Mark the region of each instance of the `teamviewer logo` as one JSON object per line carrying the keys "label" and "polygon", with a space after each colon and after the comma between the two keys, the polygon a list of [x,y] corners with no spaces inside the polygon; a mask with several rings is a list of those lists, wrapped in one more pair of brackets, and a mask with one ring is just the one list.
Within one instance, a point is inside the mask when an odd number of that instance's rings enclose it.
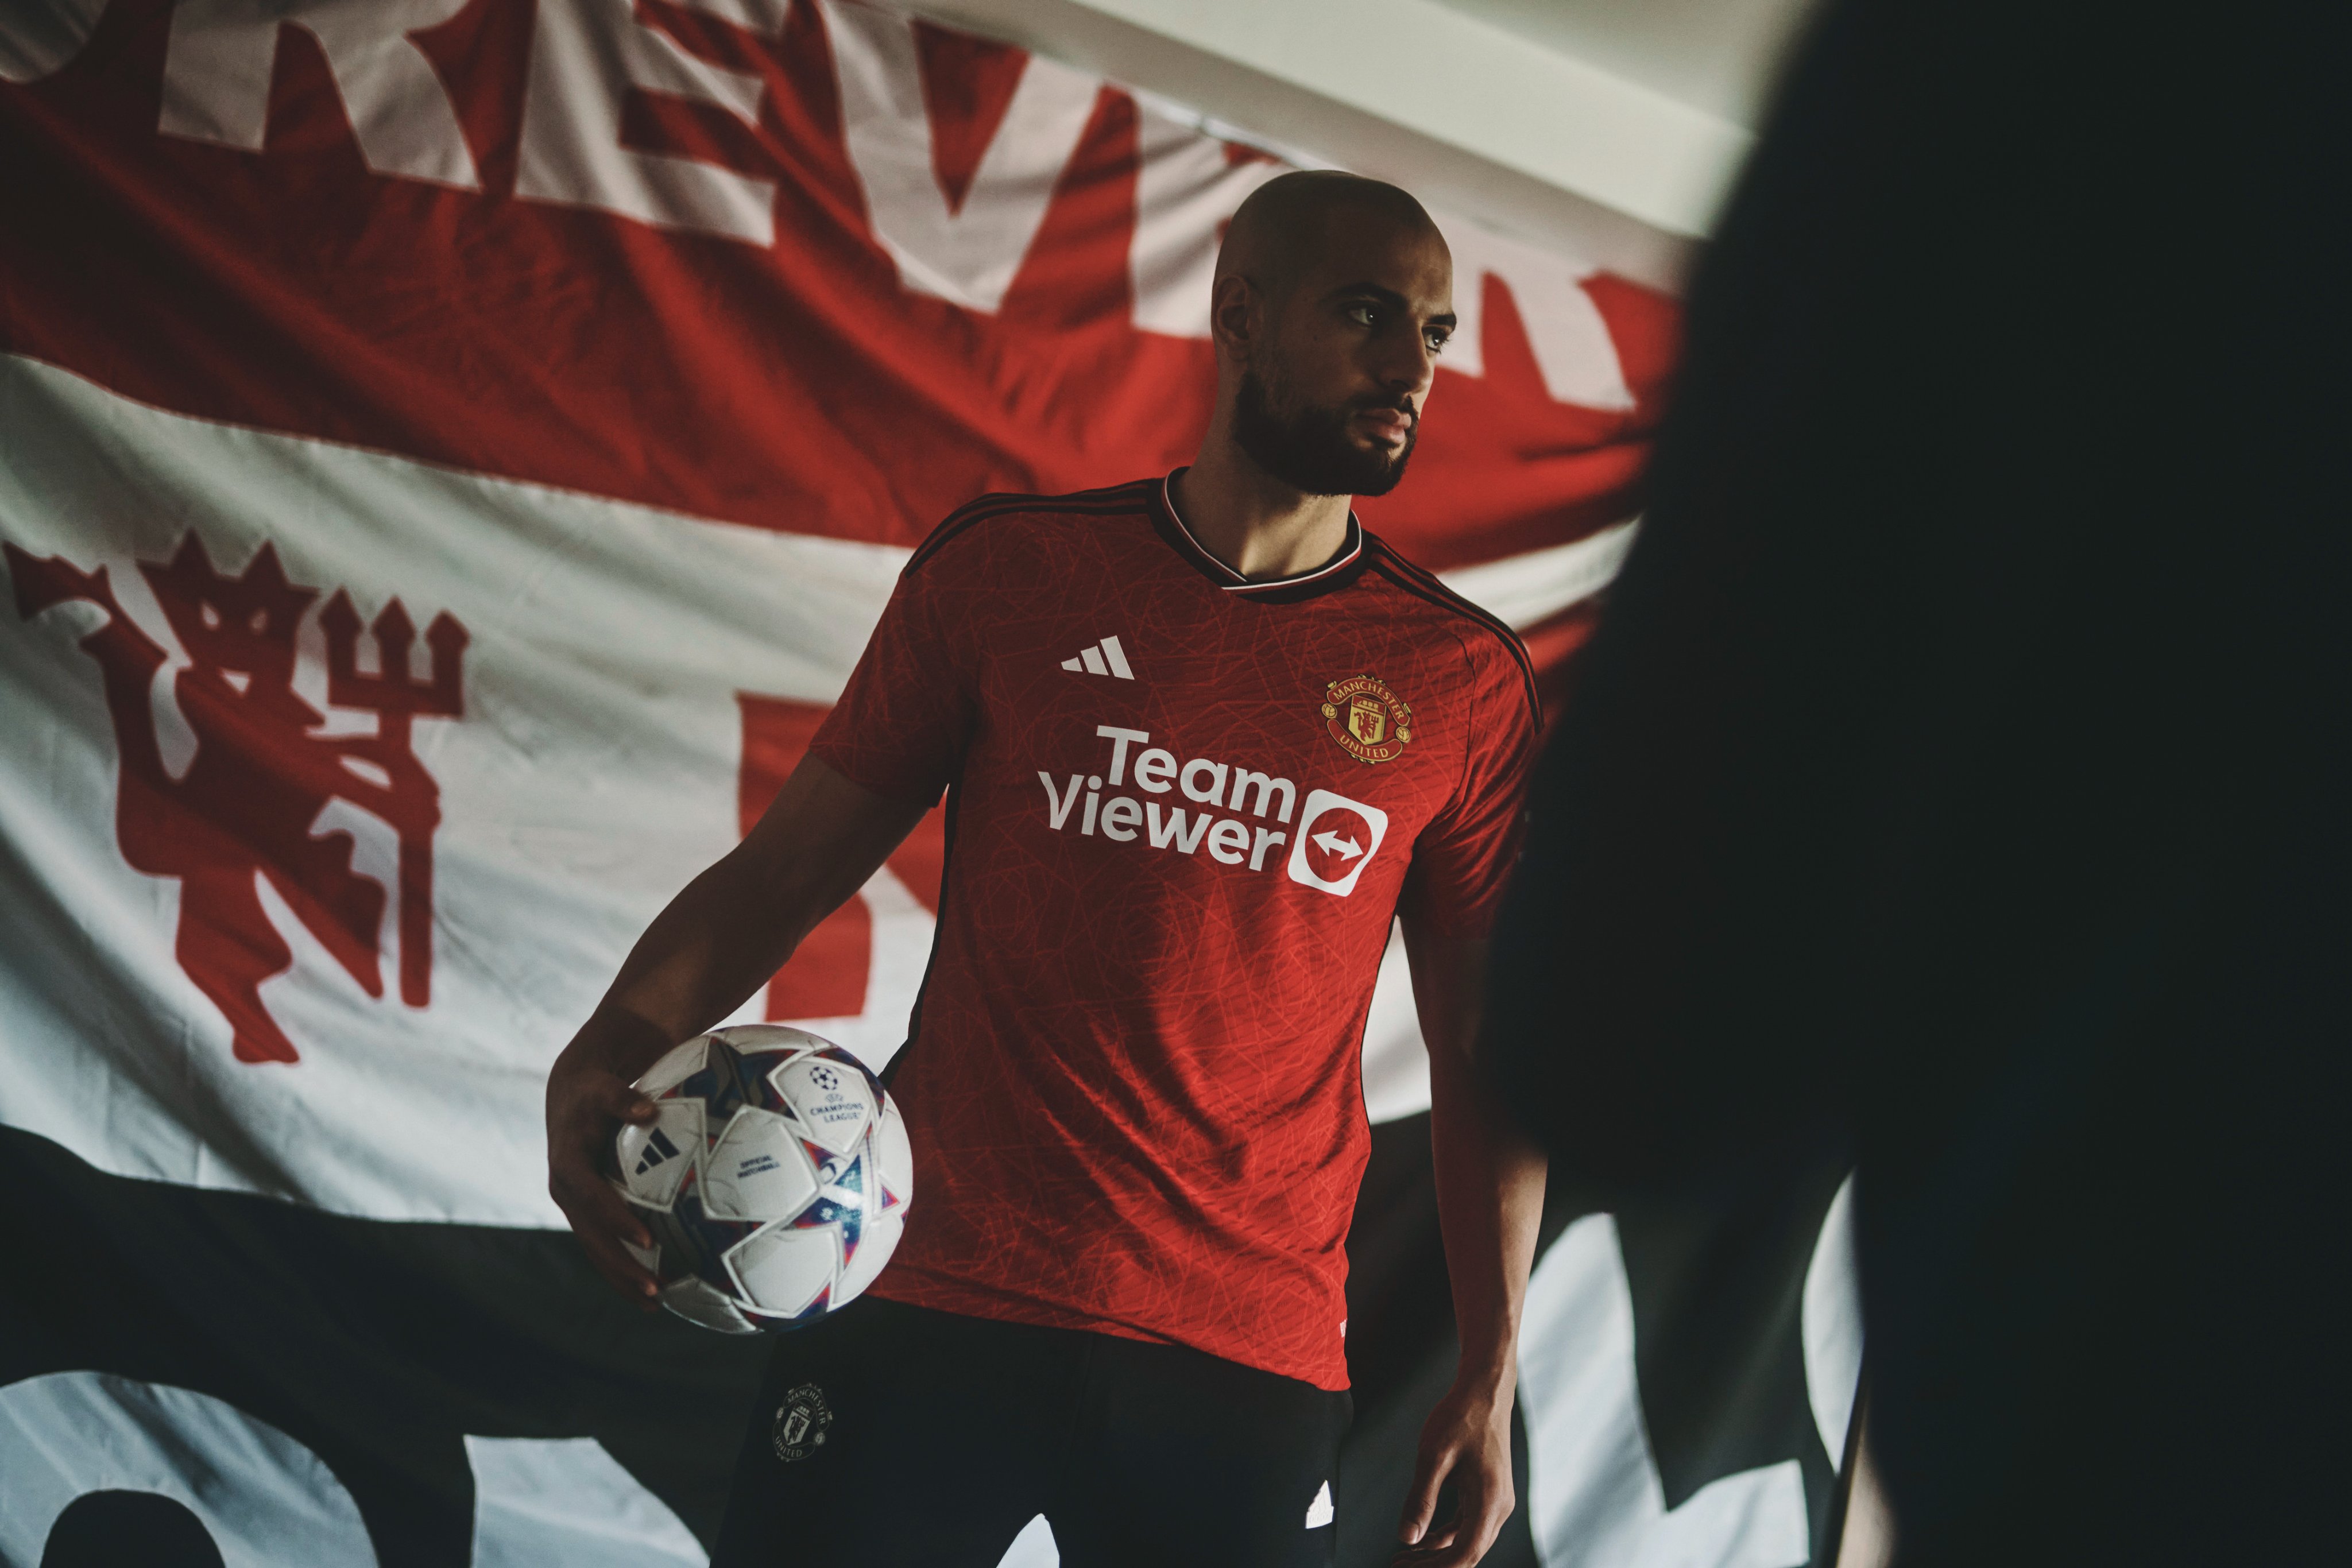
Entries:
{"label": "teamviewer logo", "polygon": [[1307,794],[1287,864],[1287,873],[1293,881],[1341,897],[1350,894],[1364,868],[1381,847],[1388,826],[1388,815],[1381,810],[1318,788]]}

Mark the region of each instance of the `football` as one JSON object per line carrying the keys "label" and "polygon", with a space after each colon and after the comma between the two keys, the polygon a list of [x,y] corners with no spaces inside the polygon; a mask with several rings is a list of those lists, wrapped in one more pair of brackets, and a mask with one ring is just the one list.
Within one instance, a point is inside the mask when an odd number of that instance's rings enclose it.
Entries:
{"label": "football", "polygon": [[854,1054],[819,1037],[792,1028],[757,1025],[719,1029],[677,1046],[635,1082],[656,1105],[654,1122],[625,1125],[616,1137],[617,1186],[654,1238],[651,1249],[629,1250],[656,1276],[665,1306],[698,1324],[735,1333],[793,1329],[821,1320],[870,1285],[895,1249],[912,1196],[912,1155],[900,1114],[882,1085]]}

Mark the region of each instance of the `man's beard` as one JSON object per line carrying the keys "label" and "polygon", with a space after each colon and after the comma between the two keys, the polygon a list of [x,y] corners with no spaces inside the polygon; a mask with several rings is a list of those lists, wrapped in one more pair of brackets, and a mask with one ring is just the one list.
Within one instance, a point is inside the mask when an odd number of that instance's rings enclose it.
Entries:
{"label": "man's beard", "polygon": [[1349,431],[1349,420],[1361,411],[1399,406],[1384,400],[1361,400],[1336,407],[1276,407],[1265,382],[1253,371],[1244,371],[1234,405],[1233,434],[1245,454],[1269,475],[1307,494],[1380,497],[1400,483],[1417,438],[1418,418],[1414,417],[1402,446],[1394,451],[1360,445]]}

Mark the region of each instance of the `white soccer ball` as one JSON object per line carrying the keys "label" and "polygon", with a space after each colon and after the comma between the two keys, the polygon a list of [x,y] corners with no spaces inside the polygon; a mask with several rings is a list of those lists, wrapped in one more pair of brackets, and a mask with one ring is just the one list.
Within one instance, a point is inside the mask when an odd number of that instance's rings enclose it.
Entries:
{"label": "white soccer ball", "polygon": [[901,1115],[878,1081],[852,1053],[815,1035],[786,1027],[756,1025],[718,1030],[687,1041],[663,1057],[635,1085],[656,1104],[656,1121],[625,1125],[615,1139],[619,1189],[655,1239],[650,1249],[628,1249],[656,1276],[664,1305],[698,1324],[732,1333],[793,1329],[820,1320],[863,1292],[895,1250],[912,1195],[912,1154]]}

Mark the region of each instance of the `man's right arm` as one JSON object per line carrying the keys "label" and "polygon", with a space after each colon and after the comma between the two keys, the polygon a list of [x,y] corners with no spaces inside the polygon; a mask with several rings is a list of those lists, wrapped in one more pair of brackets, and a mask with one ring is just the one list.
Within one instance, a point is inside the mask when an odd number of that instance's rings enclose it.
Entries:
{"label": "man's right arm", "polygon": [[546,1105],[551,1192],[601,1273],[623,1292],[651,1301],[656,1282],[620,1244],[647,1245],[651,1239],[606,1180],[612,1140],[622,1121],[650,1121],[654,1107],[629,1084],[670,1047],[717,1024],[769,978],[817,924],[859,889],[928,810],[930,801],[890,800],[869,793],[812,756],[800,763],[750,836],[677,894],[640,937],[599,1006],[556,1061],[549,1077]]}

